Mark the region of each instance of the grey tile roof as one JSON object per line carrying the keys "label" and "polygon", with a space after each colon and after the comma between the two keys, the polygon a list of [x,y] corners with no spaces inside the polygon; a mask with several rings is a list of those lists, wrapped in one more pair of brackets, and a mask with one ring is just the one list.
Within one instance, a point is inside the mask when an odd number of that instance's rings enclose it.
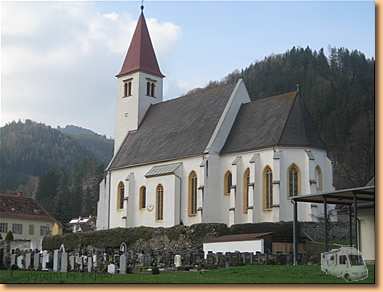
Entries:
{"label": "grey tile roof", "polygon": [[157,166],[152,167],[145,175],[146,178],[151,177],[165,175],[172,174],[183,164],[179,162],[180,163],[175,163]]}
{"label": "grey tile roof", "polygon": [[302,146],[320,148],[326,148],[319,135],[307,110],[304,105],[302,96],[295,91],[288,93],[270,97],[258,99],[249,103],[242,105],[238,115],[227,140],[221,152],[222,153],[231,153],[259,149],[274,146]]}
{"label": "grey tile roof", "polygon": [[120,149],[110,165],[109,169],[113,169],[155,162],[166,161],[187,157],[194,156],[202,154],[208,143],[230,96],[234,88],[235,84],[228,84],[195,91],[182,97],[152,105],[146,114],[138,130],[130,132],[124,140]]}

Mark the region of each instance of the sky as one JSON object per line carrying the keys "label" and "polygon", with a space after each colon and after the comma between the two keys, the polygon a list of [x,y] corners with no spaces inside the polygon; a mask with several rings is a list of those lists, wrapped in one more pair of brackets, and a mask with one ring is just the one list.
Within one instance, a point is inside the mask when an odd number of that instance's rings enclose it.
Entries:
{"label": "sky", "polygon": [[[30,119],[56,127],[70,124],[87,128],[110,137],[114,136],[117,83],[115,77],[121,67],[140,12],[141,1],[109,2],[1,2],[1,105],[0,112],[2,125],[14,120]],[[375,57],[375,3],[371,1],[355,2],[272,1],[220,2],[190,1],[178,2],[144,1],[144,12],[162,73],[166,75],[164,82],[164,99],[175,98],[196,87],[202,87],[212,80],[220,80],[234,70],[244,68],[254,62],[272,54],[282,53],[294,46],[316,49],[324,48],[326,53],[329,46],[360,50],[369,57]]]}

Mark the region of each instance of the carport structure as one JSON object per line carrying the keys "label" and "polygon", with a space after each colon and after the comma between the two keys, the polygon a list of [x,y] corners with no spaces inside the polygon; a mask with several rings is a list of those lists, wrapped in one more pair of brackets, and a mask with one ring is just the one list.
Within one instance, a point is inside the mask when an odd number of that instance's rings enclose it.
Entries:
{"label": "carport structure", "polygon": [[329,225],[328,218],[328,204],[347,205],[349,208],[348,212],[349,214],[349,236],[350,246],[352,246],[353,242],[352,224],[354,224],[355,236],[354,234],[355,242],[355,247],[358,248],[358,227],[357,229],[358,208],[366,204],[371,205],[375,205],[375,187],[374,182],[371,185],[370,182],[367,186],[348,189],[343,189],[325,193],[319,193],[297,196],[292,198],[293,208],[293,257],[294,265],[297,264],[298,240],[298,203],[313,203],[324,204],[324,230],[325,236],[324,240],[325,246],[325,251],[329,251],[328,230]]}

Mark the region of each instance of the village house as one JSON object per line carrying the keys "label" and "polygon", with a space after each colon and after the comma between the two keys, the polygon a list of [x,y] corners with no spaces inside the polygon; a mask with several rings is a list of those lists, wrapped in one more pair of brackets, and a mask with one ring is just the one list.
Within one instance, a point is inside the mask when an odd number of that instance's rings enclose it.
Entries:
{"label": "village house", "polygon": [[[117,100],[114,156],[107,168],[105,178],[101,181],[97,213],[97,229],[143,226],[168,227],[180,224],[189,225],[197,223],[224,223],[228,225],[247,223],[293,221],[293,207],[290,199],[296,195],[333,191],[332,164],[327,155],[325,146],[306,108],[302,94],[299,90],[263,98],[250,97],[243,80],[195,90],[183,96],[169,100],[163,100],[163,75],[159,67],[143,13],[141,13],[121,70],[117,75]],[[299,221],[317,221],[323,214],[323,206],[314,204],[300,204]]]}
{"label": "village house", "polygon": [[21,246],[30,249],[41,249],[42,243],[44,236],[51,235],[61,234],[62,232],[61,224],[55,219],[34,200],[30,197],[26,197],[21,193],[0,193],[0,235],[3,240],[5,239],[8,232],[11,231],[15,241],[23,242]]}

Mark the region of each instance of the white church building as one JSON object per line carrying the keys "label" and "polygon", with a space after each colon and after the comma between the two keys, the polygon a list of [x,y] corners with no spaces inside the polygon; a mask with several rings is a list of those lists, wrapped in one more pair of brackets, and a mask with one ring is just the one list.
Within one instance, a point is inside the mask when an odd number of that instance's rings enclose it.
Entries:
{"label": "white church building", "polygon": [[[296,195],[332,191],[332,166],[322,141],[311,119],[299,90],[265,98],[251,99],[242,79],[233,84],[223,84],[197,90],[175,99],[163,100],[163,75],[160,70],[149,34],[143,13],[141,13],[121,70],[117,76],[117,99],[115,144],[114,155],[101,182],[97,212],[97,229],[144,226],[168,227],[180,224],[189,225],[197,223],[224,223],[228,225],[247,223],[293,221],[293,208],[291,197]],[[299,221],[317,221],[322,213],[321,206],[314,204],[299,204]]]}

